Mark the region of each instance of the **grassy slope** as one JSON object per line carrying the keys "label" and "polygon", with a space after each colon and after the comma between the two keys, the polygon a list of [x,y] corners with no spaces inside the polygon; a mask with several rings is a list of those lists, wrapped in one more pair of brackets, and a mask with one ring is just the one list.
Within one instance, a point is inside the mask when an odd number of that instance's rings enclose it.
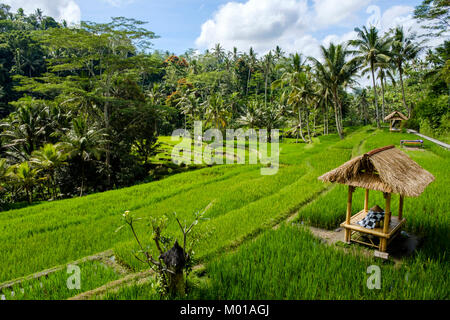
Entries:
{"label": "grassy slope", "polygon": [[[334,145],[338,140],[336,136],[321,138],[321,143],[306,149],[302,144],[285,144],[281,146],[281,166],[278,174],[271,176],[261,176],[258,165],[227,165],[208,168],[176,175],[160,181],[85,197],[42,204],[26,208],[0,213],[0,282],[32,273],[114,247],[120,258],[137,269],[142,267],[130,254],[134,244],[131,233],[124,229],[118,233],[114,232],[121,224],[121,215],[126,209],[141,217],[159,216],[176,211],[181,218],[191,219],[194,212],[202,209],[212,200],[217,201],[208,213],[209,220],[200,226],[200,231],[209,231],[210,237],[204,239],[198,251],[200,257],[218,250],[222,247],[232,245],[235,241],[292,212],[303,202],[325,187],[316,181],[317,174],[338,164],[342,158],[346,159],[350,157],[350,149],[340,154],[330,153],[320,163],[313,159],[327,148]],[[138,233],[144,237],[149,236],[147,224],[141,223],[138,227]],[[171,230],[176,237],[176,229],[172,223]]]}
{"label": "grassy slope", "polygon": [[[144,267],[132,257],[131,251],[136,248],[127,229],[117,233],[113,232],[120,224],[120,214],[129,209],[136,215],[142,217],[158,216],[175,211],[183,218],[189,219],[195,211],[202,209],[212,200],[216,201],[208,215],[209,220],[200,224],[198,231],[205,234],[197,249],[198,257],[205,259],[253,233],[258,232],[297,210],[307,200],[312,198],[327,186],[317,181],[317,176],[350,158],[352,151],[356,152],[391,143],[391,137],[394,143],[407,136],[378,134],[361,146],[359,143],[370,135],[363,129],[351,135],[344,141],[338,141],[336,136],[322,137],[312,146],[285,143],[281,145],[280,172],[274,176],[260,176],[259,166],[220,166],[177,175],[164,180],[148,184],[86,197],[45,204],[0,214],[0,282],[113,247],[120,258],[136,270]],[[345,210],[336,210],[342,201],[331,201],[333,210],[310,210],[308,216],[319,216],[316,224],[334,226]],[[413,228],[440,228],[448,231],[448,220],[441,214],[437,215],[441,221],[419,217],[421,211],[417,210],[417,218],[411,218]],[[448,160],[445,153],[437,155],[427,151],[417,160],[428,169],[427,164],[439,163],[443,167]],[[142,222],[137,231],[150,242],[147,224]],[[333,194],[341,200],[338,192],[334,189],[319,199],[326,199]],[[168,230],[176,237],[177,231],[172,224]],[[443,192],[441,181],[434,192]],[[444,200],[448,198],[448,194],[443,193]],[[316,205],[322,202],[314,201]]]}
{"label": "grassy slope", "polygon": [[[306,231],[294,226],[285,227],[280,230],[266,232],[261,238],[240,248],[237,253],[216,259],[208,265],[209,285],[205,285],[192,294],[192,298],[249,299],[449,299],[448,287],[450,280],[448,256],[450,219],[448,215],[449,183],[448,169],[450,164],[449,152],[428,145],[428,151],[407,151],[412,158],[435,175],[436,179],[419,198],[408,198],[405,203],[405,216],[408,220],[406,229],[424,237],[424,244],[415,256],[404,260],[403,264],[398,268],[371,257],[349,255],[321,243]],[[346,200],[346,187],[338,186],[301,209],[297,221],[306,221],[316,226],[335,228],[345,219]],[[385,133],[379,133],[368,138],[360,148],[362,153],[383,145],[396,144],[407,136]],[[380,290],[371,290],[366,287],[367,269],[371,265],[380,266],[382,283]],[[354,194],[354,212],[358,212],[363,205],[364,192],[360,190]],[[384,200],[380,192],[371,192],[371,204],[383,204]],[[398,200],[395,196],[392,208],[396,209]],[[272,267],[282,265],[283,268]]]}

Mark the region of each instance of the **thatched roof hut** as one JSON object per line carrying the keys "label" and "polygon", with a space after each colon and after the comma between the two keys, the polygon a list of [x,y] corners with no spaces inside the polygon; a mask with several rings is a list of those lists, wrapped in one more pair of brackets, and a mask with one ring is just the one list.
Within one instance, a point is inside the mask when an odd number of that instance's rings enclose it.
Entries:
{"label": "thatched roof hut", "polygon": [[389,121],[390,123],[390,131],[398,131],[398,129],[395,129],[395,124],[397,121],[399,122],[408,120],[408,117],[407,117],[400,112],[399,111],[395,111],[393,112],[384,118],[385,121]]}
{"label": "thatched roof hut", "polygon": [[[404,153],[392,145],[373,150],[363,155],[356,157],[337,168],[317,178],[323,181],[344,184],[349,186],[348,190],[346,220],[341,225],[345,230],[345,240],[348,244],[353,241],[374,247],[379,249],[383,257],[387,257],[386,252],[388,245],[399,233],[406,221],[403,217],[403,204],[405,196],[418,197],[430,183],[435,179],[433,175],[421,167]],[[369,205],[369,190],[375,190],[383,192],[386,199],[383,226],[368,229],[360,224],[366,218],[370,220],[373,216],[369,216]],[[364,209],[352,216],[352,194],[357,186],[365,189]],[[391,193],[399,193],[399,199],[398,216],[391,216]],[[376,244],[370,237],[366,240],[362,238],[364,234],[376,237],[380,240]]]}
{"label": "thatched roof hut", "polygon": [[408,120],[408,118],[400,112],[399,111],[395,111],[385,117],[384,119],[385,121],[398,120]]}
{"label": "thatched roof hut", "polygon": [[393,146],[389,146],[373,150],[363,155],[356,157],[337,168],[319,177],[319,179],[325,182],[335,182],[352,186],[381,191],[387,193],[397,193],[404,196],[416,197],[420,195],[429,184],[434,180],[434,176],[420,166],[403,152]]}

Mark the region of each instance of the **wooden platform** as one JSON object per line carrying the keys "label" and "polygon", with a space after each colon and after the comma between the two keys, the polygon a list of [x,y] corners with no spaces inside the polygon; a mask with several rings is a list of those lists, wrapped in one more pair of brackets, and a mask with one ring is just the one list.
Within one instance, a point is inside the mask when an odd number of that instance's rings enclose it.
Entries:
{"label": "wooden platform", "polygon": [[383,228],[378,228],[370,229],[360,226],[357,222],[363,219],[368,213],[363,210],[351,217],[350,225],[345,222],[341,223],[341,227],[366,234],[374,235],[375,236],[388,239],[392,237],[399,231],[406,221],[405,219],[399,220],[397,216],[391,216],[389,228],[387,233],[383,233]]}

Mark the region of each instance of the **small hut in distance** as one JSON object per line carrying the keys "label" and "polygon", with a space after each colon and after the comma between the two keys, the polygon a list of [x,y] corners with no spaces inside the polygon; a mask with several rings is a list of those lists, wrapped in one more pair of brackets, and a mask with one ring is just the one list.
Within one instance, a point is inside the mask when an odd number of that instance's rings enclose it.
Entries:
{"label": "small hut in distance", "polygon": [[397,120],[400,126],[401,121],[405,121],[409,119],[399,111],[395,111],[393,112],[384,118],[385,121],[389,121],[390,123],[390,131],[399,131],[399,129],[396,129],[395,127]]}
{"label": "small hut in distance", "polygon": [[[348,193],[346,219],[341,225],[345,230],[345,243],[357,242],[377,248],[381,252],[386,252],[388,245],[399,233],[406,220],[403,216],[403,210],[404,196],[415,197],[419,196],[430,183],[435,179],[433,175],[421,167],[403,152],[392,145],[373,150],[363,155],[356,157],[337,168],[319,177],[318,179],[327,182],[344,184],[349,186]],[[385,199],[384,220],[382,226],[371,229],[361,226],[358,222],[362,221],[369,213],[369,190],[383,191]],[[365,194],[364,209],[352,217],[352,196],[356,187],[365,188]],[[398,216],[391,216],[391,193],[399,194]]]}

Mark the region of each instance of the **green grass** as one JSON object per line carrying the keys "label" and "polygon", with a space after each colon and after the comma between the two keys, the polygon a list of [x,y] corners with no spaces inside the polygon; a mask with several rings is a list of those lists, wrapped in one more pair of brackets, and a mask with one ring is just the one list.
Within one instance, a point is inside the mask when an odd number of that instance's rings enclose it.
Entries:
{"label": "green grass", "polygon": [[83,292],[94,289],[108,282],[119,279],[120,275],[103,263],[98,261],[91,261],[82,263],[77,265],[80,269],[80,289],[68,289],[67,282],[68,277],[74,274],[72,270],[69,274],[66,269],[64,269],[48,275],[49,276],[23,282],[3,291],[4,300],[60,300],[69,298],[77,295]]}
{"label": "green grass", "polygon": [[[130,231],[125,228],[116,233],[116,229],[122,224],[121,215],[126,210],[130,210],[133,215],[144,219],[137,224],[137,232],[146,245],[152,245],[149,223],[150,218],[158,217],[175,212],[183,220],[192,220],[194,212],[201,210],[214,200],[213,205],[206,215],[207,220],[201,222],[196,228],[196,233],[203,235],[195,248],[196,258],[203,262],[214,261],[226,251],[257,235],[264,239],[269,229],[289,216],[299,211],[298,219],[313,225],[333,229],[344,219],[346,203],[346,192],[343,186],[332,187],[317,180],[318,176],[338,166],[352,157],[368,150],[390,144],[399,144],[400,139],[409,139],[410,135],[384,132],[365,128],[350,128],[345,140],[340,141],[336,135],[323,136],[314,139],[314,144],[309,145],[293,143],[296,139],[286,139],[280,145],[280,168],[276,175],[263,177],[260,173],[261,165],[221,165],[173,175],[163,180],[75,199],[52,202],[0,213],[0,282],[20,277],[112,248],[115,252],[117,259],[135,271],[148,268],[134,258],[133,253],[137,248]],[[420,263],[428,265],[420,279],[432,279],[431,271],[436,272],[435,268],[445,268],[439,274],[448,277],[446,252],[448,248],[449,221],[446,208],[449,197],[448,190],[448,152],[425,142],[425,151],[406,151],[412,158],[436,176],[436,181],[417,199],[407,198],[405,202],[405,214],[408,230],[425,236],[425,246],[419,250],[419,256],[407,263],[407,267],[414,271]],[[109,298],[139,297],[146,286],[134,286],[119,294],[114,294]],[[207,266],[212,280],[220,273],[220,267],[229,270],[230,266],[214,262],[217,267]],[[354,212],[362,207],[363,191],[357,190],[354,197]],[[326,253],[325,258],[317,256],[318,259],[336,259],[338,265],[345,262],[344,256]],[[273,243],[273,250],[290,250],[291,242]],[[170,223],[167,231],[173,238],[181,236],[175,223]],[[286,287],[289,297],[300,296],[297,290],[307,284],[300,282],[296,289]],[[371,192],[371,203],[383,203],[382,195],[378,192]],[[367,261],[352,257],[354,265],[361,269]],[[327,267],[323,266],[317,276],[327,280]],[[209,292],[218,286],[196,294],[200,297],[209,297]],[[290,282],[287,270],[284,280],[274,277],[274,281]],[[266,265],[267,269],[284,269],[284,264],[283,267]],[[341,282],[330,282],[329,288],[335,285],[346,285]],[[314,292],[305,293],[304,298],[314,297]],[[442,287],[438,287],[436,295],[442,297]],[[224,261],[233,262],[235,258],[227,257]],[[398,200],[394,196],[393,203],[394,210]],[[424,285],[426,294],[422,297],[431,296]],[[284,291],[280,291],[278,297],[283,298]],[[222,297],[234,297],[232,292]],[[236,252],[237,257],[247,249]],[[306,246],[302,250],[310,251],[311,247]],[[241,298],[248,298],[243,290]],[[229,282],[230,290],[236,284]],[[337,299],[342,297],[334,291]],[[261,293],[253,292],[255,298]],[[368,295],[361,293],[361,298]]]}
{"label": "green grass", "polygon": [[[200,299],[224,299],[229,300],[252,299],[448,299],[448,269],[441,269],[442,265],[434,261],[415,261],[397,268],[390,264],[384,264],[379,260],[361,255],[351,255],[323,243],[306,229],[292,226],[285,226],[277,230],[270,230],[254,242],[245,245],[236,253],[217,259],[208,265],[207,270],[209,281],[192,292],[189,298]],[[378,265],[381,270],[381,289],[368,289],[367,284],[368,277],[367,268],[372,265]]]}
{"label": "green grass", "polygon": [[[209,220],[201,225],[199,229],[209,231],[210,237],[205,237],[199,245],[198,253],[199,257],[204,257],[260,231],[293,212],[306,201],[326,187],[315,179],[319,173],[339,164],[342,160],[350,157],[350,152],[339,154],[326,152],[327,149],[339,140],[336,136],[321,137],[321,143],[305,148],[304,144],[281,144],[280,167],[278,174],[271,176],[260,176],[260,165],[225,165],[202,169],[172,176],[160,181],[74,199],[52,202],[16,210],[0,213],[0,282],[26,275],[114,247],[120,259],[136,269],[145,267],[137,262],[131,254],[134,244],[131,233],[124,231],[117,233],[113,232],[121,225],[121,214],[126,210],[131,210],[134,214],[145,218],[159,216],[176,211],[182,219],[191,219],[194,212],[203,209],[210,201],[216,201],[208,214]],[[143,223],[137,227],[139,234],[144,238],[150,236],[148,227]],[[170,231],[177,237],[175,226],[173,224]]]}

